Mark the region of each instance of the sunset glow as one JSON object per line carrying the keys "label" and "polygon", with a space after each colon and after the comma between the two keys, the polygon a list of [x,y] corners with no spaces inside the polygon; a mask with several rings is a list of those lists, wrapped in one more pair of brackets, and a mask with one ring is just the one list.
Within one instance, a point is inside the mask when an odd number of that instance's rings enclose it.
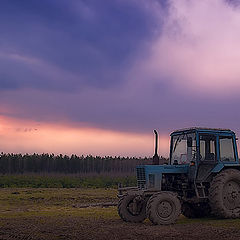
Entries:
{"label": "sunset glow", "polygon": [[[150,134],[139,134],[119,132],[93,128],[89,128],[73,127],[69,124],[39,123],[30,121],[18,120],[13,119],[0,116],[1,125],[0,126],[0,144],[1,148],[0,151],[6,152],[25,153],[45,153],[66,154],[70,155],[73,154],[82,155],[118,156],[153,156],[153,144],[154,137]],[[169,146],[169,140],[167,136],[161,138],[161,154],[166,155],[167,157]]]}

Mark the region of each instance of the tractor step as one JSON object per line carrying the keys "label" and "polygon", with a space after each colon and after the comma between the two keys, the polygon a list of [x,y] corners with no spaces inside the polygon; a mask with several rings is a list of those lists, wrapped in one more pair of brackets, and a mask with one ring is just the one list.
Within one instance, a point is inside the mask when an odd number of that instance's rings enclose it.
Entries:
{"label": "tractor step", "polygon": [[196,183],[196,191],[197,189],[196,194],[198,198],[206,198],[206,194],[205,189],[206,189],[204,185],[201,183]]}

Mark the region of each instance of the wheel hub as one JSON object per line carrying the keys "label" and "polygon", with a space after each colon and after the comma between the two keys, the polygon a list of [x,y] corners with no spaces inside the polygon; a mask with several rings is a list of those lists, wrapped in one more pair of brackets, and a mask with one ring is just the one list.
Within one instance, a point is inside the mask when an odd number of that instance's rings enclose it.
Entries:
{"label": "wheel hub", "polygon": [[134,200],[130,202],[127,207],[129,213],[135,216],[137,215],[141,212],[142,208],[142,202],[138,202]]}
{"label": "wheel hub", "polygon": [[238,182],[232,181],[230,181],[226,183],[223,189],[223,201],[226,208],[231,210],[236,208],[239,207],[240,207],[240,184]]}
{"label": "wheel hub", "polygon": [[172,212],[172,205],[167,201],[163,201],[159,203],[157,211],[158,211],[158,215],[163,218],[166,218],[170,216]]}

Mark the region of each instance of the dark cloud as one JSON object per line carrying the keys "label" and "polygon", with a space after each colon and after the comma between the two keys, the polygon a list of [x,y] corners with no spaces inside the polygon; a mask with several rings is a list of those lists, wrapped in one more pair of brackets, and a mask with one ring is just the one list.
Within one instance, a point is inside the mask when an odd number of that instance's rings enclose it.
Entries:
{"label": "dark cloud", "polygon": [[240,0],[226,0],[226,2],[228,2],[230,4],[235,7],[240,5]]}
{"label": "dark cloud", "polygon": [[[154,30],[157,24],[154,15],[151,16],[148,9],[143,7],[138,1],[132,0],[117,1],[107,0],[103,1],[93,0],[86,1],[82,0],[33,1],[29,0],[17,1],[1,1],[0,6],[0,27],[1,31],[0,46],[0,59],[1,63],[0,72],[0,88],[16,88],[27,87],[39,89],[58,89],[68,90],[90,86],[101,88],[109,87],[121,84],[124,79],[124,73],[136,56],[140,51],[144,52],[144,43],[154,37]],[[23,58],[28,58],[28,63],[21,58],[15,59],[8,56],[10,54],[16,54]],[[50,75],[45,73],[50,71]],[[15,70],[13,74],[11,70]]]}

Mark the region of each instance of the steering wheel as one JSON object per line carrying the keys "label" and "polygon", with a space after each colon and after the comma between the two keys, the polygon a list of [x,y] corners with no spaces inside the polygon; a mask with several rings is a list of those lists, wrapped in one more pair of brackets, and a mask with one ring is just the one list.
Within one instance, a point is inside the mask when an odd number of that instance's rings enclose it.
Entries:
{"label": "steering wheel", "polygon": [[[192,149],[193,153],[193,160],[196,160],[197,152],[197,150],[196,149]],[[199,152],[199,160],[201,161],[202,160],[202,156]]]}

